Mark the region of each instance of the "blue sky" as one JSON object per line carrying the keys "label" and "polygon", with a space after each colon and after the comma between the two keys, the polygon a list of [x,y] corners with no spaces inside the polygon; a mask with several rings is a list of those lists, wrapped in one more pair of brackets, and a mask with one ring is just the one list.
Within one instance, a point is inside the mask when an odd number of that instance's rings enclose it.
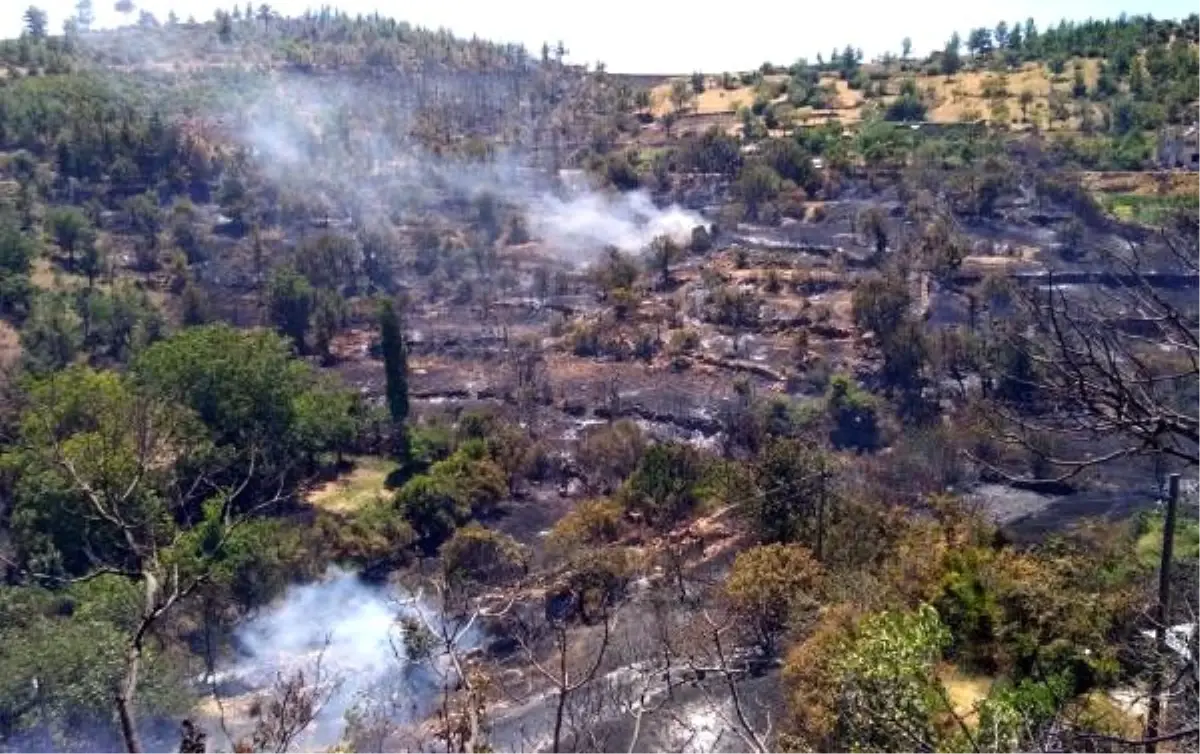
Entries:
{"label": "blue sky", "polygon": [[[1195,0],[1144,0],[1136,4],[1114,0],[1009,0],[1005,2],[861,0],[853,3],[762,0],[747,3],[664,0],[608,0],[596,3],[569,3],[556,0],[432,0],[395,4],[369,0],[340,0],[335,5],[351,13],[379,11],[427,27],[445,27],[460,35],[525,43],[534,52],[545,41],[564,40],[573,63],[604,61],[612,72],[649,73],[738,70],[755,67],[765,60],[785,64],[851,43],[864,49],[867,58],[898,49],[905,35],[912,39],[916,54],[940,47],[952,31],[1033,17],[1041,28],[1065,18],[1082,20],[1148,12],[1159,18],[1179,18],[1196,11]],[[231,7],[229,0],[134,0],[162,20],[172,8],[182,18],[208,19],[216,7]],[[11,37],[20,32],[23,0],[3,3],[0,35]],[[56,31],[73,11],[74,0],[34,0],[50,14],[50,23]],[[111,25],[121,21],[110,0],[93,0],[99,25]],[[271,6],[290,15],[321,4],[307,0],[275,0]]]}

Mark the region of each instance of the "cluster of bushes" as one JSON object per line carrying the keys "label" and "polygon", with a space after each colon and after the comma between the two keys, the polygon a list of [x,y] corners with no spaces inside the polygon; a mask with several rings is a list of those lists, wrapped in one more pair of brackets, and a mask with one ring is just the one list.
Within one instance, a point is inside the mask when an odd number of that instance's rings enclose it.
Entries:
{"label": "cluster of bushes", "polygon": [[814,166],[812,154],[795,138],[770,138],[757,143],[758,152],[750,159],[746,160],[738,172],[734,185],[736,195],[748,218],[769,224],[776,224],[781,216],[800,218],[804,216],[806,200],[821,190],[825,179]]}
{"label": "cluster of bushes", "polygon": [[1133,130],[1120,137],[1095,136],[1075,138],[1070,136],[1053,141],[1054,151],[1068,164],[1078,165],[1080,168],[1094,170],[1139,170],[1149,164],[1153,154],[1153,144],[1141,132]]}
{"label": "cluster of bushes", "polygon": [[639,360],[651,361],[660,349],[661,345],[654,331],[639,327],[628,333],[612,327],[611,323],[595,322],[578,324],[570,334],[568,343],[574,355],[584,357],[604,357],[619,361]]}
{"label": "cluster of bushes", "polygon": [[898,97],[888,104],[884,112],[884,118],[889,121],[923,121],[926,115],[927,107],[918,90],[914,79],[908,78],[902,82]]}
{"label": "cluster of bushes", "polygon": [[[799,594],[823,605],[818,619],[804,601],[786,613],[785,626],[801,638],[790,646],[784,665],[785,684],[789,692],[789,733],[797,747],[897,749],[919,747],[922,741],[951,748],[985,745],[994,750],[1020,750],[1044,741],[1064,713],[1087,707],[1090,692],[1116,682],[1131,658],[1120,651],[1136,623],[1142,580],[1148,572],[1135,563],[1132,525],[1124,524],[1090,525],[1039,547],[1017,549],[1005,543],[993,526],[963,511],[953,500],[935,499],[936,521],[893,521],[877,530],[864,509],[857,513],[860,534],[881,540],[886,553],[877,566],[862,564],[851,567],[823,562],[823,570],[803,566],[794,572],[808,575],[808,583],[779,593],[772,606],[789,606],[783,595]],[[963,711],[952,706],[949,679],[962,672],[992,677],[991,689],[970,711],[980,722],[961,724]],[[1089,718],[1088,730],[1116,733],[1120,721]],[[763,552],[756,574],[784,553]],[[845,579],[856,586],[848,591],[838,585]],[[873,584],[867,595],[860,587],[864,581]]]}
{"label": "cluster of bushes", "polygon": [[615,539],[624,527],[617,510],[660,531],[670,529],[708,506],[745,500],[744,510],[760,535],[769,541],[813,544],[816,534],[815,506],[822,495],[832,504],[836,463],[825,449],[822,432],[828,428],[828,447],[867,451],[877,449],[882,441],[878,403],[846,377],[834,377],[825,401],[803,406],[781,396],[762,400],[743,388],[741,401],[722,413],[728,455],[746,460],[721,460],[680,442],[648,443],[636,425],[626,420],[592,430],[582,438],[577,459],[594,489],[612,490],[610,502],[592,504],[562,521],[556,529],[558,537],[592,544]]}
{"label": "cluster of bushes", "polygon": [[115,286],[109,290],[80,291],[76,294],[43,292],[35,297],[28,317],[22,326],[21,337],[25,367],[34,373],[48,373],[74,363],[81,355],[97,365],[127,362],[141,350],[165,336],[168,329],[164,316],[144,292],[127,283]]}
{"label": "cluster of bushes", "polygon": [[[1128,535],[1106,542],[1086,536],[1059,546],[1058,560],[980,546],[946,554],[943,564],[944,571],[932,602],[953,637],[945,652],[971,671],[1022,678],[1040,674],[1068,673],[1080,691],[1115,680],[1118,669],[1116,650],[1107,640],[1115,628],[1136,614],[1136,591],[1126,577],[1137,568],[1129,559],[1130,545]],[[1081,602],[1072,595],[1092,584],[1104,598]],[[1098,561],[1112,558],[1097,571],[1087,573],[1080,570],[1080,562],[1090,556]],[[1085,545],[1099,548],[1091,554],[1076,549]],[[1052,616],[1052,626],[1045,621]]]}
{"label": "cluster of bushes", "polygon": [[606,154],[593,151],[583,161],[584,167],[604,185],[611,186],[622,191],[632,191],[642,186],[644,174],[651,170],[652,164],[643,164],[636,150],[630,150],[623,152],[610,152]]}
{"label": "cluster of bushes", "polygon": [[0,493],[11,503],[3,524],[12,544],[9,580],[0,589],[0,638],[10,651],[0,652],[1,735],[35,734],[69,741],[79,728],[89,731],[86,745],[119,746],[112,711],[112,691],[125,675],[133,632],[145,616],[146,582],[162,584],[156,600],[176,589],[189,590],[173,614],[179,622],[153,626],[154,643],[140,655],[139,690],[144,714],[179,714],[190,706],[185,679],[195,674],[185,650],[188,626],[202,627],[217,643],[237,618],[277,597],[294,579],[319,573],[330,556],[326,543],[266,514],[277,514],[323,457],[352,448],[360,415],[353,396],[292,357],[287,343],[270,332],[241,332],[225,326],[196,327],[131,349],[125,370],[100,370],[79,363],[40,364],[16,382],[20,392],[3,413],[7,439],[0,448]]}
{"label": "cluster of bushes", "polygon": [[330,348],[334,335],[344,327],[347,314],[347,297],[356,293],[358,278],[364,257],[363,249],[356,239],[331,233],[325,233],[303,243],[296,249],[293,263],[275,267],[267,284],[267,315],[280,333],[290,338],[300,354],[307,354],[311,344],[319,355],[326,359],[331,358]]}
{"label": "cluster of bushes", "polygon": [[672,150],[671,165],[675,170],[682,172],[717,173],[729,176],[735,175],[742,165],[742,156],[739,143],[737,139],[715,128],[710,128],[702,134],[686,137]]}
{"label": "cluster of bushes", "polygon": [[470,520],[490,516],[508,492],[507,480],[503,471],[490,456],[487,446],[482,440],[474,439],[464,443],[449,457],[433,464],[426,472],[410,478],[397,492],[393,503],[398,513],[413,529],[416,544],[428,554],[434,553],[458,528]]}
{"label": "cluster of bushes", "polygon": [[547,451],[523,430],[490,413],[470,412],[461,415],[454,426],[433,422],[415,426],[409,431],[408,448],[410,456],[405,471],[409,476],[390,499],[368,506],[354,516],[340,539],[346,554],[374,567],[404,562],[411,546],[428,555],[434,554],[462,527],[494,517],[503,501],[518,492],[522,480],[546,477],[551,468]]}

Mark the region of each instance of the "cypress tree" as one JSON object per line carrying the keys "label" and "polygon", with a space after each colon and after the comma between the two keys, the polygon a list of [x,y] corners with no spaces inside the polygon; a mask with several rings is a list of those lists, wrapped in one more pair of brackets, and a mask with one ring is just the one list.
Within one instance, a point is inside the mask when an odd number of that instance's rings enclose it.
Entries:
{"label": "cypress tree", "polygon": [[307,280],[292,269],[285,267],[277,270],[271,278],[268,289],[268,308],[271,320],[279,331],[292,339],[298,351],[302,355],[306,353],[305,339],[313,306],[315,294],[313,289]]}
{"label": "cypress tree", "polygon": [[385,365],[387,402],[393,422],[398,425],[404,425],[409,412],[409,402],[407,378],[407,348],[401,324],[393,303],[385,298],[380,305],[379,317],[381,330],[381,347]]}

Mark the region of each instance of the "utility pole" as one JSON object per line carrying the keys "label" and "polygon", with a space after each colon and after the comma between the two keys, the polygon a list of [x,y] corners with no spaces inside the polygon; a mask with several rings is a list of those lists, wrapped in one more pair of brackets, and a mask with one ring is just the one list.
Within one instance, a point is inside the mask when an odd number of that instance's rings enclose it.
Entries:
{"label": "utility pole", "polygon": [[823,562],[825,515],[827,492],[826,458],[821,454],[819,475],[820,487],[818,500],[817,523],[815,554],[818,562]]}
{"label": "utility pole", "polygon": [[1162,709],[1163,686],[1167,669],[1166,657],[1170,651],[1167,641],[1167,634],[1170,611],[1170,578],[1173,555],[1173,545],[1181,475],[1174,473],[1168,477],[1168,498],[1164,521],[1159,578],[1159,587],[1155,634],[1155,660],[1147,712],[1145,735],[1146,740],[1145,751],[1149,754],[1156,753]]}

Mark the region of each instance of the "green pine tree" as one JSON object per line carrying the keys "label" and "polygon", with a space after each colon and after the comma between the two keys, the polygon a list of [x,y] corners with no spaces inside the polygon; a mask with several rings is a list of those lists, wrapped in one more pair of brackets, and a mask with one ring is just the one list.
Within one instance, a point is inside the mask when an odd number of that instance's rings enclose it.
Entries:
{"label": "green pine tree", "polygon": [[1129,77],[1129,89],[1132,95],[1137,99],[1144,99],[1147,89],[1143,66],[1139,58],[1135,57],[1132,62]]}

